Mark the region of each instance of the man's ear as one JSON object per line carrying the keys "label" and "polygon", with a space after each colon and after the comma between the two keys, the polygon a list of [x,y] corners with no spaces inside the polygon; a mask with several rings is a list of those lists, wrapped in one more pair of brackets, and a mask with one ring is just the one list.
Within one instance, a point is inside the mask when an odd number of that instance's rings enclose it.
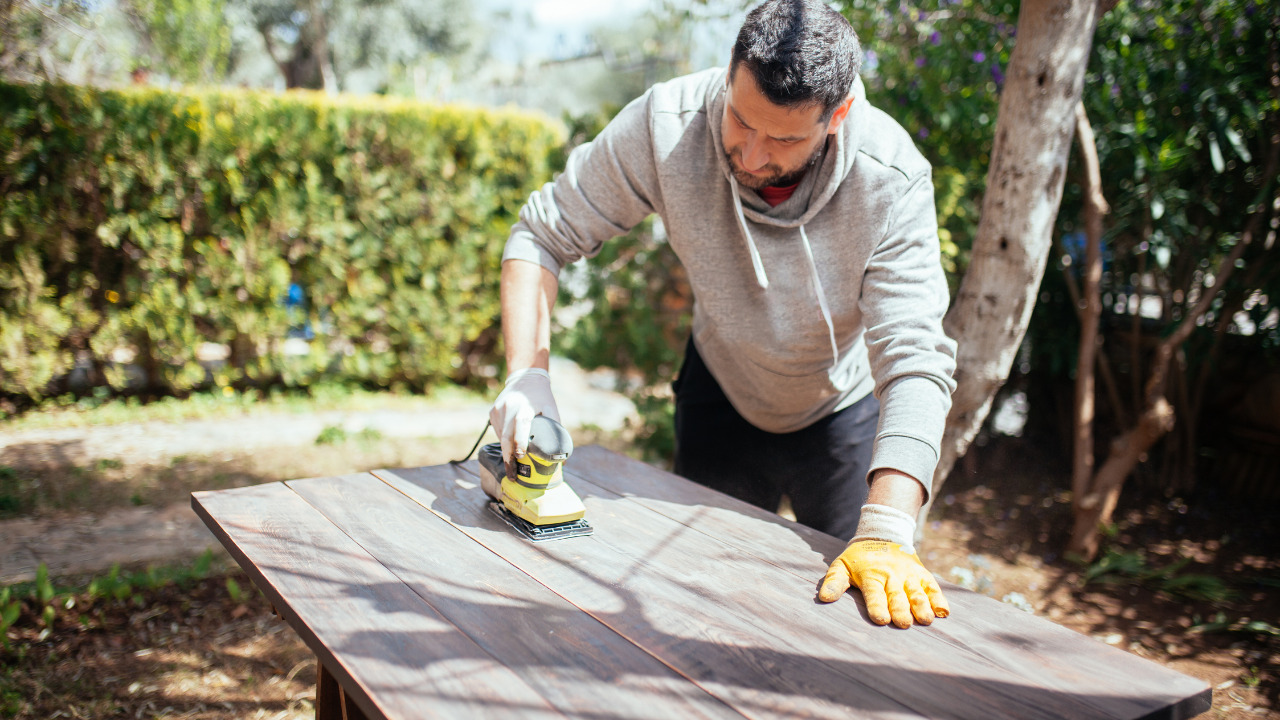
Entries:
{"label": "man's ear", "polygon": [[828,123],[827,130],[827,134],[833,134],[838,131],[843,122],[847,117],[855,98],[852,94],[835,109]]}

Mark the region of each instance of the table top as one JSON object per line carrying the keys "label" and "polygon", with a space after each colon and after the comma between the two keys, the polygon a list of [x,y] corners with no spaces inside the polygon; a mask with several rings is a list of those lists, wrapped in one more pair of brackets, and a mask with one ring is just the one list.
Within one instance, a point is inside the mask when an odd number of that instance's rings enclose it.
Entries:
{"label": "table top", "polygon": [[953,584],[944,584],[953,615],[929,626],[902,630],[871,625],[857,591],[830,605],[816,602],[817,582],[844,542],[605,449],[592,446],[577,449],[566,465],[567,480],[584,501],[593,536],[529,543],[486,509],[476,463],[392,470],[193,493],[193,507],[369,718],[465,717],[530,718],[856,717],[863,718],[1187,718],[1210,708],[1209,685]]}

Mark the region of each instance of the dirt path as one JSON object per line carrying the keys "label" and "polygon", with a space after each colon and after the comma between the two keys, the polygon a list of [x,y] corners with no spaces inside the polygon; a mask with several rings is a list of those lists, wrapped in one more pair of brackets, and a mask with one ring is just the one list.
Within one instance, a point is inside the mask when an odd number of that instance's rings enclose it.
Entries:
{"label": "dirt path", "polygon": [[[455,401],[433,405],[424,399],[422,409],[324,412],[311,415],[259,415],[177,423],[154,422],[108,426],[47,429],[0,433],[0,467],[50,468],[54,467],[87,468],[107,461],[109,467],[165,467],[189,455],[205,458],[315,452],[317,438],[324,429],[338,427],[352,435],[371,430],[388,445],[400,440],[447,439],[448,452],[464,455],[487,419],[488,403]],[[187,500],[155,506],[125,507],[98,513],[73,512],[0,521],[0,586],[32,579],[40,562],[55,576],[104,571],[114,564],[156,563],[198,555],[208,547],[220,551],[220,546],[191,509]],[[613,378],[606,373],[587,373],[567,360],[553,359],[553,384],[562,419],[570,429],[587,426],[607,433],[621,430],[636,411],[628,399],[611,390]]]}

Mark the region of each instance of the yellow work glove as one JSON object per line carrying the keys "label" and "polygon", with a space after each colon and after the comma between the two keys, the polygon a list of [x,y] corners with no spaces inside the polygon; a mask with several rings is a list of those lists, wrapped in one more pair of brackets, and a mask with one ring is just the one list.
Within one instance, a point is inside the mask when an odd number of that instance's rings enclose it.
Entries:
{"label": "yellow work glove", "polygon": [[916,554],[905,552],[900,544],[876,540],[852,541],[830,566],[822,582],[818,597],[823,602],[834,602],[853,585],[861,589],[871,621],[882,626],[892,621],[895,626],[906,629],[912,625],[912,618],[921,625],[930,625],[935,618],[946,618],[949,613],[949,606],[935,578],[923,565]]}

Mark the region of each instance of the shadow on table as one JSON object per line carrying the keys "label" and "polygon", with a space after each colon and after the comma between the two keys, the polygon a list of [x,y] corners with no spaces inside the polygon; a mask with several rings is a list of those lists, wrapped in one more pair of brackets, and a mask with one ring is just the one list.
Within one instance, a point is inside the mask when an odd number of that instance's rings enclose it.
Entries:
{"label": "shadow on table", "polygon": [[[529,544],[486,511],[474,464],[374,472],[537,583],[521,591],[495,586],[482,577],[413,579],[415,566],[393,567],[436,610],[471,637],[484,657],[496,658],[545,695],[549,668],[563,668],[579,680],[564,690],[566,704],[596,682],[616,690],[620,679],[643,677],[678,681],[671,670],[740,710],[826,715],[851,712],[912,712],[931,717],[1183,717],[1209,708],[1209,692],[1188,679],[1183,693],[1162,686],[1174,673],[953,585],[945,587],[955,614],[931,627],[903,631],[871,625],[858,592],[834,604],[816,603],[817,582],[845,542],[615,453],[589,445],[576,451],[567,466],[570,482],[588,505],[588,519],[598,530],[593,538]],[[620,637],[646,651],[641,668],[621,665],[603,638]],[[377,654],[378,639],[352,634],[346,652]],[[501,618],[505,632],[476,618]],[[584,630],[583,612],[599,623]],[[640,694],[655,696],[651,679]],[[1076,692],[1083,685],[1098,692]]]}

